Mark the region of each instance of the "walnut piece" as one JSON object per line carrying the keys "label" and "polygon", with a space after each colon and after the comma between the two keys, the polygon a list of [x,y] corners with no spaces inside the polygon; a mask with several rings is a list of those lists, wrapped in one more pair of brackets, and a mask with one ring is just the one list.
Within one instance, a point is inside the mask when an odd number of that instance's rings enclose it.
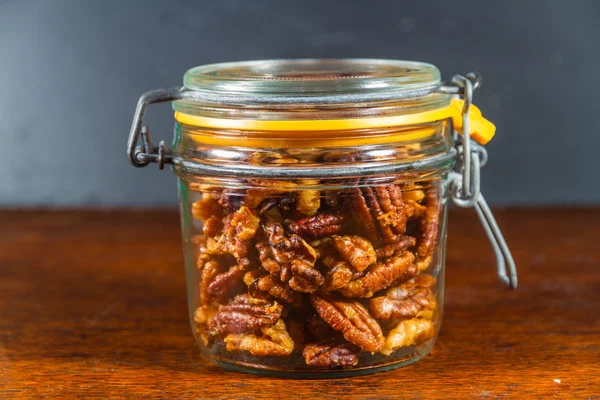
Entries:
{"label": "walnut piece", "polygon": [[262,336],[258,337],[253,334],[230,334],[225,337],[226,349],[229,351],[247,351],[253,355],[258,356],[286,356],[292,353],[294,349],[294,343],[286,329],[286,325],[281,318],[272,326],[261,327]]}
{"label": "walnut piece", "polygon": [[389,355],[397,349],[423,343],[432,338],[435,334],[435,330],[432,321],[418,318],[414,318],[409,320],[405,320],[399,323],[387,336],[385,340],[385,344],[380,352],[385,355]]}
{"label": "walnut piece", "polygon": [[209,286],[216,276],[220,274],[222,270],[222,266],[218,261],[214,260],[210,260],[203,265],[201,276],[200,289],[200,299],[202,304],[207,304],[211,301],[213,296],[208,290]]}
{"label": "walnut piece", "polygon": [[209,237],[214,237],[218,235],[221,230],[223,226],[221,218],[214,215],[203,221],[203,232],[204,236]]}
{"label": "walnut piece", "polygon": [[353,235],[355,236],[337,236],[333,238],[333,245],[339,253],[341,257],[351,265],[356,272],[361,272],[376,261],[376,253],[371,243],[367,240],[359,236]]}
{"label": "walnut piece", "polygon": [[240,264],[249,264],[248,256],[252,247],[252,240],[255,236],[259,227],[259,217],[248,207],[243,206],[236,211],[229,213],[224,220],[223,232],[214,243],[210,241],[210,237],[206,241],[206,249],[208,254],[219,255],[226,253],[233,255]]}
{"label": "walnut piece", "polygon": [[326,256],[321,261],[326,268],[323,272],[325,273],[325,282],[321,289],[326,292],[329,292],[337,290],[347,285],[352,279],[354,275],[354,272],[350,265],[346,261],[338,260],[334,257],[330,256]]}
{"label": "walnut piece", "polygon": [[203,193],[201,199],[197,201],[192,204],[192,215],[196,218],[205,221],[211,217],[216,216],[218,217],[222,215],[222,209],[218,202],[218,199],[213,196],[209,193]]}
{"label": "walnut piece", "polygon": [[209,332],[207,326],[208,322],[216,313],[218,309],[216,305],[212,304],[210,305],[204,305],[196,309],[194,315],[194,321],[196,329],[198,336],[204,345],[207,346],[211,343],[213,338]]}
{"label": "walnut piece", "polygon": [[367,351],[376,352],[382,348],[384,341],[384,336],[378,323],[371,317],[366,309],[359,302],[345,302],[340,300],[328,299],[315,295],[311,295],[311,302],[314,308],[323,320],[329,324],[335,330],[341,332],[346,340],[358,346]]}
{"label": "walnut piece", "polygon": [[229,304],[220,306],[218,311],[209,322],[209,328],[212,335],[235,333],[250,333],[254,332],[260,328],[274,325],[281,316],[282,310],[282,306],[276,302],[270,302],[267,300],[254,298],[246,294],[236,296]]}
{"label": "walnut piece", "polygon": [[345,343],[343,344],[325,344],[321,345],[317,344],[309,344],[304,347],[302,354],[307,365],[312,367],[325,368],[346,367],[358,365],[358,355],[361,350],[351,343]]}
{"label": "walnut piece", "polygon": [[[320,199],[320,190],[309,190],[301,190],[296,193],[297,200],[296,203],[296,211],[302,215],[307,217],[313,216],[317,212],[320,207],[321,200]],[[309,186],[318,184],[320,180],[300,180],[299,183],[301,185],[305,185]]]}
{"label": "walnut piece", "polygon": [[302,236],[307,236],[313,238],[319,238],[325,236],[329,236],[338,233],[343,229],[344,219],[341,214],[333,213],[321,213],[308,217],[294,221],[288,224],[288,228],[293,232]]}
{"label": "walnut piece", "polygon": [[386,288],[396,281],[409,279],[416,275],[417,271],[414,254],[408,251],[404,251],[382,263],[378,263],[372,268],[362,277],[352,281],[339,290],[345,297],[372,297],[375,292]]}
{"label": "walnut piece", "polygon": [[394,320],[400,318],[406,319],[410,318],[419,317],[431,318],[436,307],[435,294],[431,288],[435,284],[435,279],[429,275],[420,275],[399,286],[387,290],[386,295],[374,298],[369,301],[369,310],[374,317],[380,320]]}

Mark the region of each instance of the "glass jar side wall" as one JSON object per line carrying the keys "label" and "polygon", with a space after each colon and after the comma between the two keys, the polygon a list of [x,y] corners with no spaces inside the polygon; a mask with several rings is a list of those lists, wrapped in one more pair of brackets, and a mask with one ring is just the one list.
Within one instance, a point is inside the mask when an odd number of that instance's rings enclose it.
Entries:
{"label": "glass jar side wall", "polygon": [[447,193],[445,176],[432,178],[420,177],[411,181],[394,182],[385,178],[384,183],[364,185],[358,180],[338,181],[336,185],[325,185],[319,181],[246,180],[235,187],[217,186],[200,181],[180,178],[180,197],[190,316],[196,338],[204,355],[212,361],[232,369],[292,376],[311,376],[357,374],[392,368],[416,361],[429,352],[438,334],[442,315],[446,201]]}

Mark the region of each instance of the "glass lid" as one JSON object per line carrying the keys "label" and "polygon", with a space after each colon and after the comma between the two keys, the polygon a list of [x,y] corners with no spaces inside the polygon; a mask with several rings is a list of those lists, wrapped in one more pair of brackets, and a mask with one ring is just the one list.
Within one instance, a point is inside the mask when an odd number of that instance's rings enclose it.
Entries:
{"label": "glass lid", "polygon": [[440,84],[440,73],[436,67],[426,63],[406,61],[373,59],[298,59],[296,60],[269,60],[212,64],[189,69],[184,77],[184,87],[194,91],[203,91],[223,94],[284,95],[301,97],[334,94],[380,94],[387,93],[392,99],[394,93],[413,91],[421,92],[430,90]]}

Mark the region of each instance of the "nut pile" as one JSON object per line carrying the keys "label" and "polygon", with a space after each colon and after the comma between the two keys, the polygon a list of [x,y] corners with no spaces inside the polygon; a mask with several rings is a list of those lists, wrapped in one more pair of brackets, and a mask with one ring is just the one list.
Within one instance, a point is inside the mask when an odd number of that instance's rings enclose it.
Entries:
{"label": "nut pile", "polygon": [[434,317],[436,309],[436,281],[426,271],[430,265],[438,234],[440,213],[439,196],[436,187],[426,188],[414,184],[377,186],[334,190],[294,190],[295,183],[259,181],[253,189],[222,189],[201,185],[194,188],[203,195],[192,207],[192,216],[202,221],[202,234],[193,238],[198,251],[197,265],[201,276],[199,292],[200,305],[193,314],[198,334],[205,346],[224,345],[227,352],[242,352],[255,356],[287,356],[301,358],[308,368],[324,369],[357,366],[360,352],[379,353],[388,357],[399,348],[422,344],[435,336]]}

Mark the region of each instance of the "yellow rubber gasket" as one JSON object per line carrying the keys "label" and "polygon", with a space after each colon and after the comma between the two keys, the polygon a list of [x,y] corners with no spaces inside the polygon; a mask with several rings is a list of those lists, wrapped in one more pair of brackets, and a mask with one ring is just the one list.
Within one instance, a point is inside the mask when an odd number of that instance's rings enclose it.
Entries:
{"label": "yellow rubber gasket", "polygon": [[[463,100],[453,99],[450,105],[443,108],[417,113],[384,117],[356,118],[328,120],[256,120],[216,118],[185,114],[180,112],[175,112],[175,118],[180,124],[204,128],[230,129],[241,131],[277,132],[283,140],[288,135],[298,137],[298,132],[308,132],[304,138],[310,141],[311,135],[313,139],[327,140],[327,131],[352,130],[403,126],[420,124],[452,118],[454,126],[459,132],[462,126],[462,114]],[[495,126],[483,117],[479,109],[472,104],[469,112],[470,136],[480,144],[486,144],[495,135]],[[411,140],[428,136],[415,132],[415,135],[405,134],[395,136],[394,140]],[[247,135],[240,134],[238,139],[248,140],[259,139],[251,134]],[[350,134],[348,141],[352,139]]]}
{"label": "yellow rubber gasket", "polygon": [[180,123],[187,125],[210,128],[262,131],[274,131],[285,132],[347,130],[388,127],[406,125],[417,124],[445,119],[453,116],[456,108],[449,106],[448,107],[419,113],[385,117],[356,118],[350,119],[322,120],[248,120],[213,118],[186,114],[179,112],[175,112],[175,119]]}

